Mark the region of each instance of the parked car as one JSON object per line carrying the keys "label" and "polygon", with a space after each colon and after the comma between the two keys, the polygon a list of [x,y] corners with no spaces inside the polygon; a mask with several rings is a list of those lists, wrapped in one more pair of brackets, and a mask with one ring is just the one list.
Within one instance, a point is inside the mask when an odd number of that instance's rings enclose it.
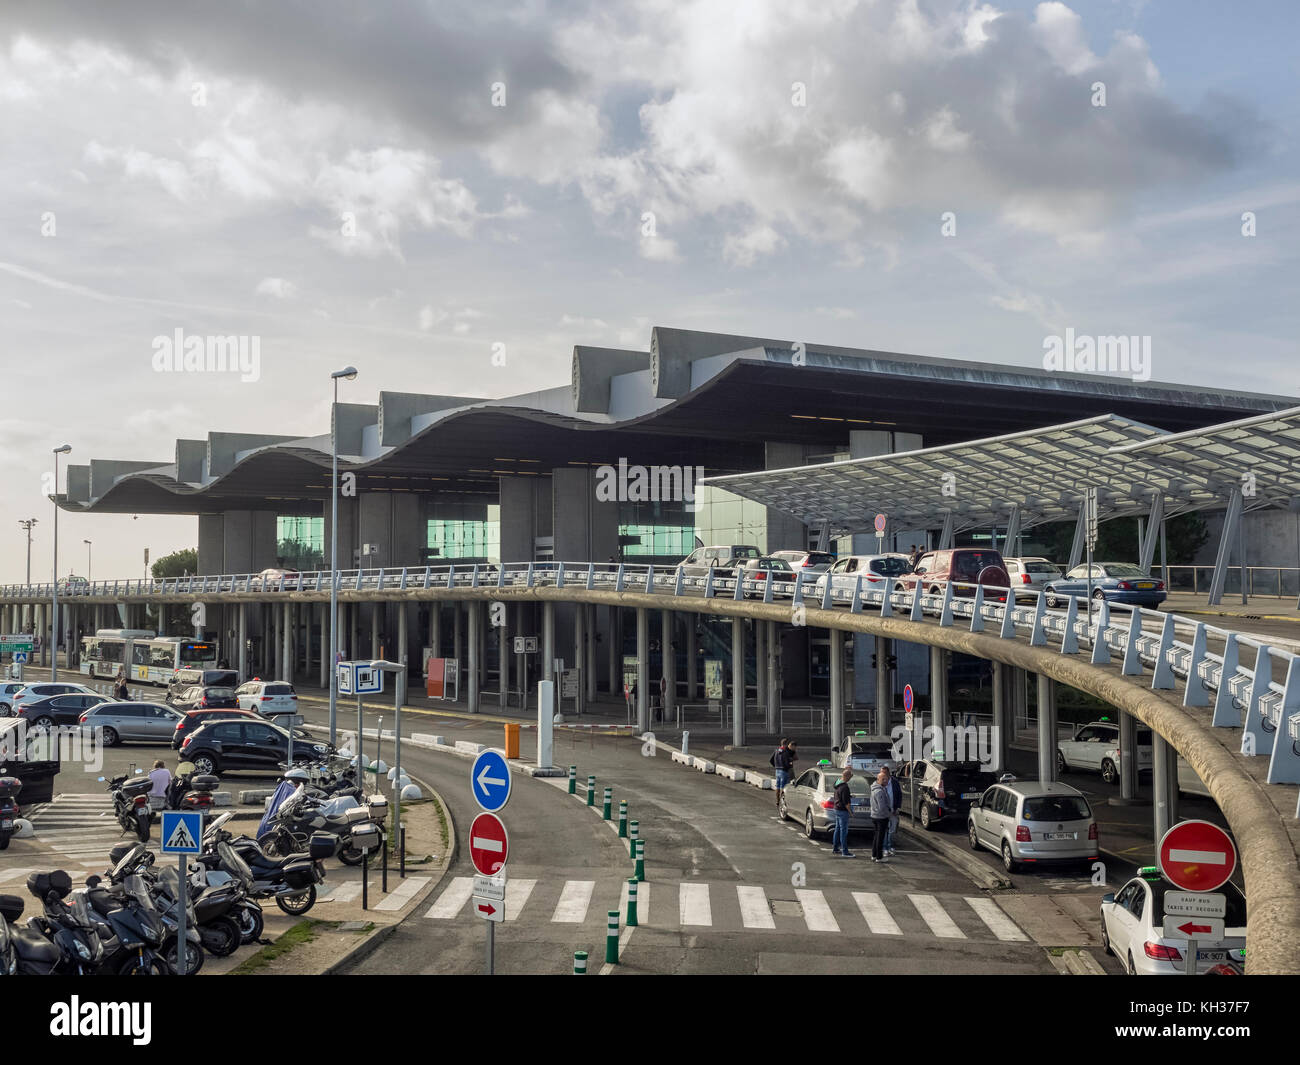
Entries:
{"label": "parked car", "polygon": [[26,682],[14,681],[0,682],[0,716],[7,716],[11,714],[11,703],[15,694],[27,686]]}
{"label": "parked car", "polygon": [[264,681],[256,679],[236,688],[235,695],[238,706],[244,709],[251,710],[263,716],[271,718],[283,715],[294,715],[298,713],[298,698],[291,683],[284,681]]}
{"label": "parked car", "polygon": [[974,802],[978,801],[985,790],[997,782],[999,774],[978,761],[946,762],[928,759],[901,762],[895,771],[902,793],[902,812],[909,813],[912,809],[912,794],[916,794],[917,822],[928,832],[942,822],[963,821]]}
{"label": "parked car", "polygon": [[942,595],[945,583],[954,582],[953,596],[971,596],[975,595],[974,584],[985,586],[985,598],[995,601],[1005,601],[1006,592],[991,589],[1004,589],[1009,587],[1010,579],[1000,553],[991,549],[958,548],[926,552],[918,561],[912,572],[898,579],[894,588],[909,591],[919,583],[926,593]]}
{"label": "parked car", "polygon": [[15,708],[17,716],[24,718],[33,727],[74,726],[78,724],[82,714],[91,707],[107,701],[105,696],[95,693],[74,692],[69,694],[54,695],[43,698],[18,703]]}
{"label": "parked car", "polygon": [[[235,771],[258,771],[266,775],[277,775],[288,756],[289,732],[275,725],[264,721],[226,720],[203,725],[183,740],[180,749],[182,757],[194,764],[198,774],[214,774]],[[330,746],[315,740],[301,739],[294,733],[294,760],[305,759],[323,761],[333,752]]]}
{"label": "parked car", "polygon": [[[781,794],[779,812],[782,819],[792,819],[803,824],[805,835],[811,839],[833,828],[834,814],[834,790],[843,770],[833,766],[816,766],[802,772]],[[851,797],[850,830],[874,830],[870,815],[870,778],[856,774],[849,782]]]}
{"label": "parked car", "polygon": [[238,687],[238,674],[235,670],[225,669],[183,668],[174,672],[168,684],[168,698],[173,698],[189,688],[197,686],[204,687]]}
{"label": "parked car", "polygon": [[[1129,975],[1181,975],[1185,974],[1187,940],[1163,937],[1164,895],[1174,887],[1164,880],[1156,868],[1148,866],[1115,893],[1104,894],[1100,906],[1102,950],[1117,956]],[[1217,890],[1225,897],[1224,939],[1216,941],[1197,941],[1196,975],[1207,974],[1214,966],[1244,963],[1247,934],[1246,897],[1236,885],[1230,881]]]}
{"label": "parked car", "polygon": [[1045,558],[1037,557],[1004,558],[1010,582],[1018,597],[1036,598],[1038,592],[1045,589],[1047,583],[1064,578],[1064,573],[1058,566]]}
{"label": "parked car", "polygon": [[184,690],[176,697],[168,700],[172,706],[183,713],[194,709],[239,708],[234,687],[208,687],[194,686]]}
{"label": "parked car", "polygon": [[810,550],[784,549],[770,552],[770,556],[785,560],[792,569],[803,569],[806,574],[826,572],[837,559],[833,553]]}
{"label": "parked car", "polygon": [[267,590],[278,590],[282,580],[287,588],[289,581],[296,581],[300,575],[299,571],[280,567],[267,567],[255,576],[264,582]]}
{"label": "parked car", "polygon": [[858,733],[844,739],[832,749],[833,754],[832,761],[836,768],[852,768],[856,774],[863,774],[869,780],[875,777],[882,767],[895,772],[897,765],[894,755],[894,744],[889,736]]}
{"label": "parked car", "polygon": [[745,590],[744,594],[746,598],[764,596],[769,573],[774,587],[780,583],[792,583],[795,579],[795,573],[786,560],[771,555],[747,560],[740,568],[740,574],[745,583]]}
{"label": "parked car", "polygon": [[171,739],[172,750],[178,750],[188,736],[204,725],[217,721],[235,720],[256,721],[261,719],[253,711],[234,708],[224,708],[220,709],[197,709],[181,713],[180,719],[176,723]]}
{"label": "parked car", "polygon": [[100,702],[80,715],[79,722],[83,728],[101,729],[102,742],[107,746],[114,746],[122,741],[148,742],[165,744],[169,742],[183,714],[164,704],[128,701],[124,702]]}
{"label": "parked car", "polygon": [[742,562],[761,557],[761,553],[757,547],[750,545],[731,545],[729,546],[713,546],[697,548],[680,564],[686,576],[705,576],[711,568],[717,576],[730,577],[737,562]]}
{"label": "parked car", "polygon": [[863,591],[889,589],[892,579],[912,571],[908,556],[897,553],[882,554],[845,556],[835,561],[826,573],[818,577],[813,587],[813,593],[818,599],[824,595],[826,583],[830,582],[833,596],[843,598],[851,597],[861,575]]}
{"label": "parked car", "polygon": [[[1092,567],[1092,596],[1094,600],[1153,608],[1157,606],[1167,598],[1163,582],[1134,564],[1113,562],[1093,562]],[[1049,582],[1045,588],[1046,604],[1051,607],[1064,606],[1070,597],[1086,598],[1088,594],[1088,565],[1084,564],[1073,568],[1062,578]]]}
{"label": "parked car", "polygon": [[90,581],[86,578],[70,574],[67,578],[61,579],[58,583],[59,594],[70,596],[89,594]]}
{"label": "parked car", "polygon": [[11,713],[17,716],[22,706],[39,700],[58,695],[97,695],[97,701],[103,701],[105,697],[100,695],[91,688],[83,684],[67,682],[38,682],[26,684],[11,697]]}
{"label": "parked car", "polygon": [[[1098,770],[1109,785],[1119,782],[1121,762],[1119,742],[1120,730],[1118,724],[1107,720],[1100,720],[1081,726],[1069,740],[1058,740],[1056,767],[1058,776],[1072,769]],[[1139,725],[1136,729],[1136,748],[1137,768],[1140,773],[1152,770],[1152,731]]]}
{"label": "parked car", "polygon": [[1095,862],[1099,856],[1098,828],[1086,797],[1076,789],[1058,782],[1000,782],[986,790],[968,812],[967,827],[970,846],[975,850],[985,848],[1000,854],[1006,872],[1016,872],[1022,864]]}
{"label": "parked car", "polygon": [[1180,793],[1208,798],[1212,798],[1211,792],[1194,769],[1180,756],[1177,760],[1177,783]]}

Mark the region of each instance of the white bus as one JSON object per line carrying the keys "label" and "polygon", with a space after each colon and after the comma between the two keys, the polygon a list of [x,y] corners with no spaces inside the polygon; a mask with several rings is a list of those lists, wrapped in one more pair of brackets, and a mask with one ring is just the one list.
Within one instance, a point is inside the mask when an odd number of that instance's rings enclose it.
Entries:
{"label": "white bus", "polygon": [[145,630],[99,629],[94,636],[82,638],[81,672],[91,678],[114,679],[123,668],[128,680],[167,686],[176,670],[184,667],[203,668],[215,667],[218,659],[218,642],[185,637],[160,637]]}

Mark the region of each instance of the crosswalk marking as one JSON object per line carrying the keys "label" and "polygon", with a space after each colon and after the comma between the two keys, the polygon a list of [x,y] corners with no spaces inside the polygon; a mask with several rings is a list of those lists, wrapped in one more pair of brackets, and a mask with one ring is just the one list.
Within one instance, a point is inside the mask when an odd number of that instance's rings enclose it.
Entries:
{"label": "crosswalk marking", "polygon": [[517,919],[537,882],[535,879],[507,880],[504,900],[505,920],[509,922]]}
{"label": "crosswalk marking", "polygon": [[567,881],[553,914],[552,921],[558,923],[572,923],[579,924],[584,921],[595,887],[595,881]]}
{"label": "crosswalk marking", "polygon": [[908,897],[920,916],[935,935],[941,938],[967,938],[933,895],[909,894]]}
{"label": "crosswalk marking", "polygon": [[[650,886],[648,882],[640,881],[637,886],[638,925],[647,925],[650,921]],[[626,918],[629,893],[629,884],[625,881],[622,887],[620,903],[620,913]]]}
{"label": "crosswalk marking", "polygon": [[976,897],[968,897],[964,899],[999,940],[1008,941],[1027,941],[1028,937],[1003,913],[991,899]]}
{"label": "crosswalk marking", "polygon": [[713,922],[711,909],[709,885],[700,883],[682,883],[679,890],[679,921],[682,926],[692,925],[711,926]]}
{"label": "crosswalk marking", "polygon": [[744,927],[751,928],[775,929],[775,923],[763,888],[758,886],[738,885],[736,889]]}
{"label": "crosswalk marking", "polygon": [[443,892],[427,913],[426,917],[438,919],[448,919],[456,917],[459,912],[472,895],[472,877],[456,877]]}
{"label": "crosswalk marking", "polygon": [[358,882],[344,882],[318,895],[318,902],[330,902],[347,903],[360,896],[362,885]]}
{"label": "crosswalk marking", "polygon": [[840,928],[822,892],[814,889],[796,889],[796,895],[801,905],[806,923],[809,931],[839,932]]}
{"label": "crosswalk marking", "polygon": [[853,892],[852,896],[870,931],[875,934],[902,935],[902,930],[890,915],[879,894],[866,892]]}
{"label": "crosswalk marking", "polygon": [[374,909],[384,911],[399,911],[405,907],[419,891],[430,881],[430,877],[423,877],[413,876],[408,878],[375,905]]}

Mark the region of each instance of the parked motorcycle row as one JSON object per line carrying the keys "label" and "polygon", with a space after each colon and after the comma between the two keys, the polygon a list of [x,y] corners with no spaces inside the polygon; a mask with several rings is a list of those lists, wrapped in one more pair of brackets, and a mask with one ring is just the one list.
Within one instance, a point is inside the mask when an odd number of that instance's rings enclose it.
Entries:
{"label": "parked motorcycle row", "polygon": [[[112,868],[76,889],[65,870],[29,874],[25,885],[41,910],[19,925],[26,903],[17,895],[0,895],[0,975],[158,975],[199,972],[208,954],[222,958],[261,940],[264,924],[262,903],[271,898],[284,913],[299,917],[316,905],[318,887],[325,879],[324,858],[335,857],[347,865],[361,864],[365,851],[382,844],[387,803],[380,796],[365,804],[350,772],[337,777],[330,770],[294,768],[285,773],[278,802],[264,820],[258,838],[233,834],[226,826],[234,814],[225,812],[205,825],[200,854],[190,860],[184,886],[177,866],[166,855],[161,863],[146,846],[152,814],[148,806],[148,781],[116,777],[109,783],[118,819],[138,839],[117,844],[110,853]],[[200,776],[177,786],[167,805],[190,803],[211,805],[210,789]],[[181,899],[185,908],[185,944],[178,944]]]}
{"label": "parked motorcycle row", "polygon": [[[153,783],[147,775],[132,778],[122,775],[111,779],[100,777],[99,782],[107,781],[107,788],[113,800],[115,818],[125,831],[133,833],[140,842],[148,842],[155,814],[148,797]],[[213,806],[213,794],[219,783],[217,776],[196,774],[194,765],[188,762],[181,762],[166,791],[163,804],[165,809],[209,812]]]}

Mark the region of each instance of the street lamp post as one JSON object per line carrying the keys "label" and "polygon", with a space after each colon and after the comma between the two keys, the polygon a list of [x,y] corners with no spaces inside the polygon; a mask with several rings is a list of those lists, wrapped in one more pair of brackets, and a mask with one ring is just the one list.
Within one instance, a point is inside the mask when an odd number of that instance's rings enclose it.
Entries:
{"label": "street lamp post", "polygon": [[[349,366],[331,374],[333,385],[333,399],[331,411],[332,491],[331,546],[330,558],[331,562],[330,632],[329,693],[329,736],[331,745],[336,743],[337,725],[337,667],[338,657],[337,612],[338,571],[337,562],[338,540],[338,456],[337,423],[338,379],[354,380],[358,372],[355,367]],[[359,766],[359,781],[361,775]]]}
{"label": "street lamp post", "polygon": [[53,566],[51,633],[51,681],[57,681],[59,629],[57,588],[58,576],[57,550],[58,546],[58,476],[59,454],[68,454],[72,449],[68,443],[53,449],[54,459],[54,489]]}
{"label": "street lamp post", "polygon": [[26,530],[27,536],[26,582],[29,587],[31,583],[31,555],[32,529],[35,524],[38,524],[38,519],[32,517],[31,519],[19,520],[19,524]]}
{"label": "street lamp post", "polygon": [[87,545],[88,550],[87,555],[88,560],[87,567],[86,578],[88,582],[91,580],[91,559],[92,541],[88,539],[83,539],[83,543]]}

